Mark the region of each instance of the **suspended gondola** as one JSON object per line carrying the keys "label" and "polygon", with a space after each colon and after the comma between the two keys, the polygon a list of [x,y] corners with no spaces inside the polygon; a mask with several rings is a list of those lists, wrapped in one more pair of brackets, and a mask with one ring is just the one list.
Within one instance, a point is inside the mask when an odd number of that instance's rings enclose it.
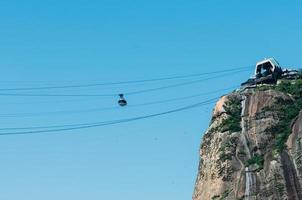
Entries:
{"label": "suspended gondola", "polygon": [[118,104],[122,107],[126,106],[127,104],[127,102],[124,97],[124,94],[119,94],[120,99],[118,100]]}

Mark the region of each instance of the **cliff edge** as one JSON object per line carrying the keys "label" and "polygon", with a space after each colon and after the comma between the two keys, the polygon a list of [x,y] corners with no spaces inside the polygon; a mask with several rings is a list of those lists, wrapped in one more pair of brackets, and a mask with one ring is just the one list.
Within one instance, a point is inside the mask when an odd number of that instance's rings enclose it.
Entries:
{"label": "cliff edge", "polygon": [[200,149],[200,162],[193,196],[193,200],[302,200],[302,97],[302,78],[294,80],[279,80],[277,84],[273,85],[259,85],[253,88],[248,88],[237,90],[220,98],[215,107],[209,128],[204,135]]}

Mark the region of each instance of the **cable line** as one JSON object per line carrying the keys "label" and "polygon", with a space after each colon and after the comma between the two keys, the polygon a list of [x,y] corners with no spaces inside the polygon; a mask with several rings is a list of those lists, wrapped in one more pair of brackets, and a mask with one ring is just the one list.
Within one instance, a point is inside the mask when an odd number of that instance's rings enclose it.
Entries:
{"label": "cable line", "polygon": [[[210,80],[214,79],[231,75],[234,75],[234,72],[230,73],[228,73],[215,76],[207,78],[191,81],[181,83],[177,84],[176,84],[165,86],[154,88],[149,89],[141,90],[125,93],[123,94],[128,95],[132,95],[144,93],[156,91],[160,90],[164,90],[165,89],[178,87],[182,86],[189,85],[202,82],[209,80]],[[241,70],[239,71],[235,71],[238,73],[247,71],[249,70]]]}
{"label": "cable line", "polygon": [[[124,93],[122,94],[129,95],[133,95],[161,90],[178,87],[188,85],[199,83],[205,81],[214,79],[231,75],[234,75],[234,72],[238,73],[247,71],[250,69],[244,69],[246,70],[235,71],[228,73],[218,75],[207,78],[200,79],[192,81],[182,82],[184,83],[173,84],[165,86],[152,88],[148,89],[140,90],[129,92]],[[110,97],[117,96],[117,94],[37,94],[19,93],[0,93],[0,96],[16,96],[35,97]]]}
{"label": "cable line", "polygon": [[185,75],[173,76],[169,76],[161,78],[144,79],[138,80],[121,81],[113,82],[97,83],[83,84],[73,85],[53,86],[32,87],[7,88],[0,88],[0,91],[18,91],[39,90],[46,90],[57,89],[78,88],[83,88],[100,86],[117,85],[130,84],[141,83],[152,82],[170,80],[188,78],[196,77],[213,74],[228,72],[244,69],[250,68],[250,66],[248,67],[242,67],[232,68],[225,70],[214,71],[210,72],[200,73]]}
{"label": "cable line", "polygon": [[[45,112],[27,113],[23,113],[5,114],[1,114],[0,117],[3,118],[9,118],[26,117],[30,117],[47,115],[58,114],[77,114],[81,113],[98,112],[102,111],[120,109],[120,107],[116,106],[112,107],[108,107],[98,108],[79,110],[59,111],[49,112]],[[159,104],[182,100],[189,99],[201,96],[213,94],[224,91],[228,91],[228,90],[237,88],[237,86],[233,86],[231,87],[217,90],[209,92],[205,92],[197,94],[181,97],[174,98],[156,101],[149,102],[145,103],[130,105],[127,106],[131,108],[132,108],[145,106]]]}
{"label": "cable line", "polygon": [[[95,122],[89,123],[71,124],[58,125],[48,126],[36,126],[28,127],[10,128],[0,128],[0,131],[7,130],[20,130],[37,129],[42,129],[55,128],[72,127],[82,126],[93,125],[105,123],[112,122],[112,121],[106,121],[102,122]],[[214,102],[219,98],[217,97],[198,103],[199,104],[204,104],[206,105]],[[118,121],[116,120],[112,120],[114,121]]]}
{"label": "cable line", "polygon": [[[187,106],[163,112],[154,114],[141,116],[132,118],[128,118],[124,119],[109,121],[93,123],[79,124],[68,125],[56,126],[45,126],[43,127],[47,130],[34,130],[15,132],[6,132],[0,133],[0,135],[22,135],[27,134],[44,133],[55,132],[66,131],[84,129],[104,126],[118,124],[134,121],[150,118],[152,118],[178,112],[198,107],[212,103],[213,100],[217,100],[217,98],[212,99]],[[15,129],[11,129],[7,128],[4,130],[17,130]],[[22,128],[25,129],[31,129],[29,128]],[[50,128],[54,128],[55,129],[50,129]]]}

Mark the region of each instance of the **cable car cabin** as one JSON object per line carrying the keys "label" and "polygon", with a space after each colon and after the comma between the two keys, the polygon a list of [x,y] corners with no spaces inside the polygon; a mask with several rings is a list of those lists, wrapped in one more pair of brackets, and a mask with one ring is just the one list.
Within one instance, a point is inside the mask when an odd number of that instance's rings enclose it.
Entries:
{"label": "cable car cabin", "polygon": [[282,71],[280,64],[273,58],[268,58],[270,59],[266,59],[257,63],[256,64],[255,71],[255,75],[251,78],[249,79],[245,82],[240,85],[244,86],[250,86],[260,84],[273,84],[277,83],[277,80],[281,77],[283,72]]}
{"label": "cable car cabin", "polygon": [[274,84],[276,83],[278,78],[280,78],[282,74],[282,70],[279,64],[274,58],[269,58],[271,59],[266,59],[256,64],[255,73],[255,84],[260,84],[264,83],[269,84]]}
{"label": "cable car cabin", "polygon": [[118,100],[118,104],[122,107],[123,107],[127,105],[127,101],[125,99],[123,94],[119,94],[120,99]]}

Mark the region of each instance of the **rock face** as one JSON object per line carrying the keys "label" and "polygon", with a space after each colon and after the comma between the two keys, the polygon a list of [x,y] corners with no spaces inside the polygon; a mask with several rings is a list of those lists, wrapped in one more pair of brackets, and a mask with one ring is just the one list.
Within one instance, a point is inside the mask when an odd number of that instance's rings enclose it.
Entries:
{"label": "rock face", "polygon": [[302,95],[294,91],[286,92],[297,82],[291,81],[286,83],[288,87],[282,87],[285,85],[259,87],[237,91],[223,97],[217,102],[209,128],[204,135],[200,150],[200,161],[193,198],[193,200],[276,200],[302,200],[302,112],[298,112],[302,109]]}

